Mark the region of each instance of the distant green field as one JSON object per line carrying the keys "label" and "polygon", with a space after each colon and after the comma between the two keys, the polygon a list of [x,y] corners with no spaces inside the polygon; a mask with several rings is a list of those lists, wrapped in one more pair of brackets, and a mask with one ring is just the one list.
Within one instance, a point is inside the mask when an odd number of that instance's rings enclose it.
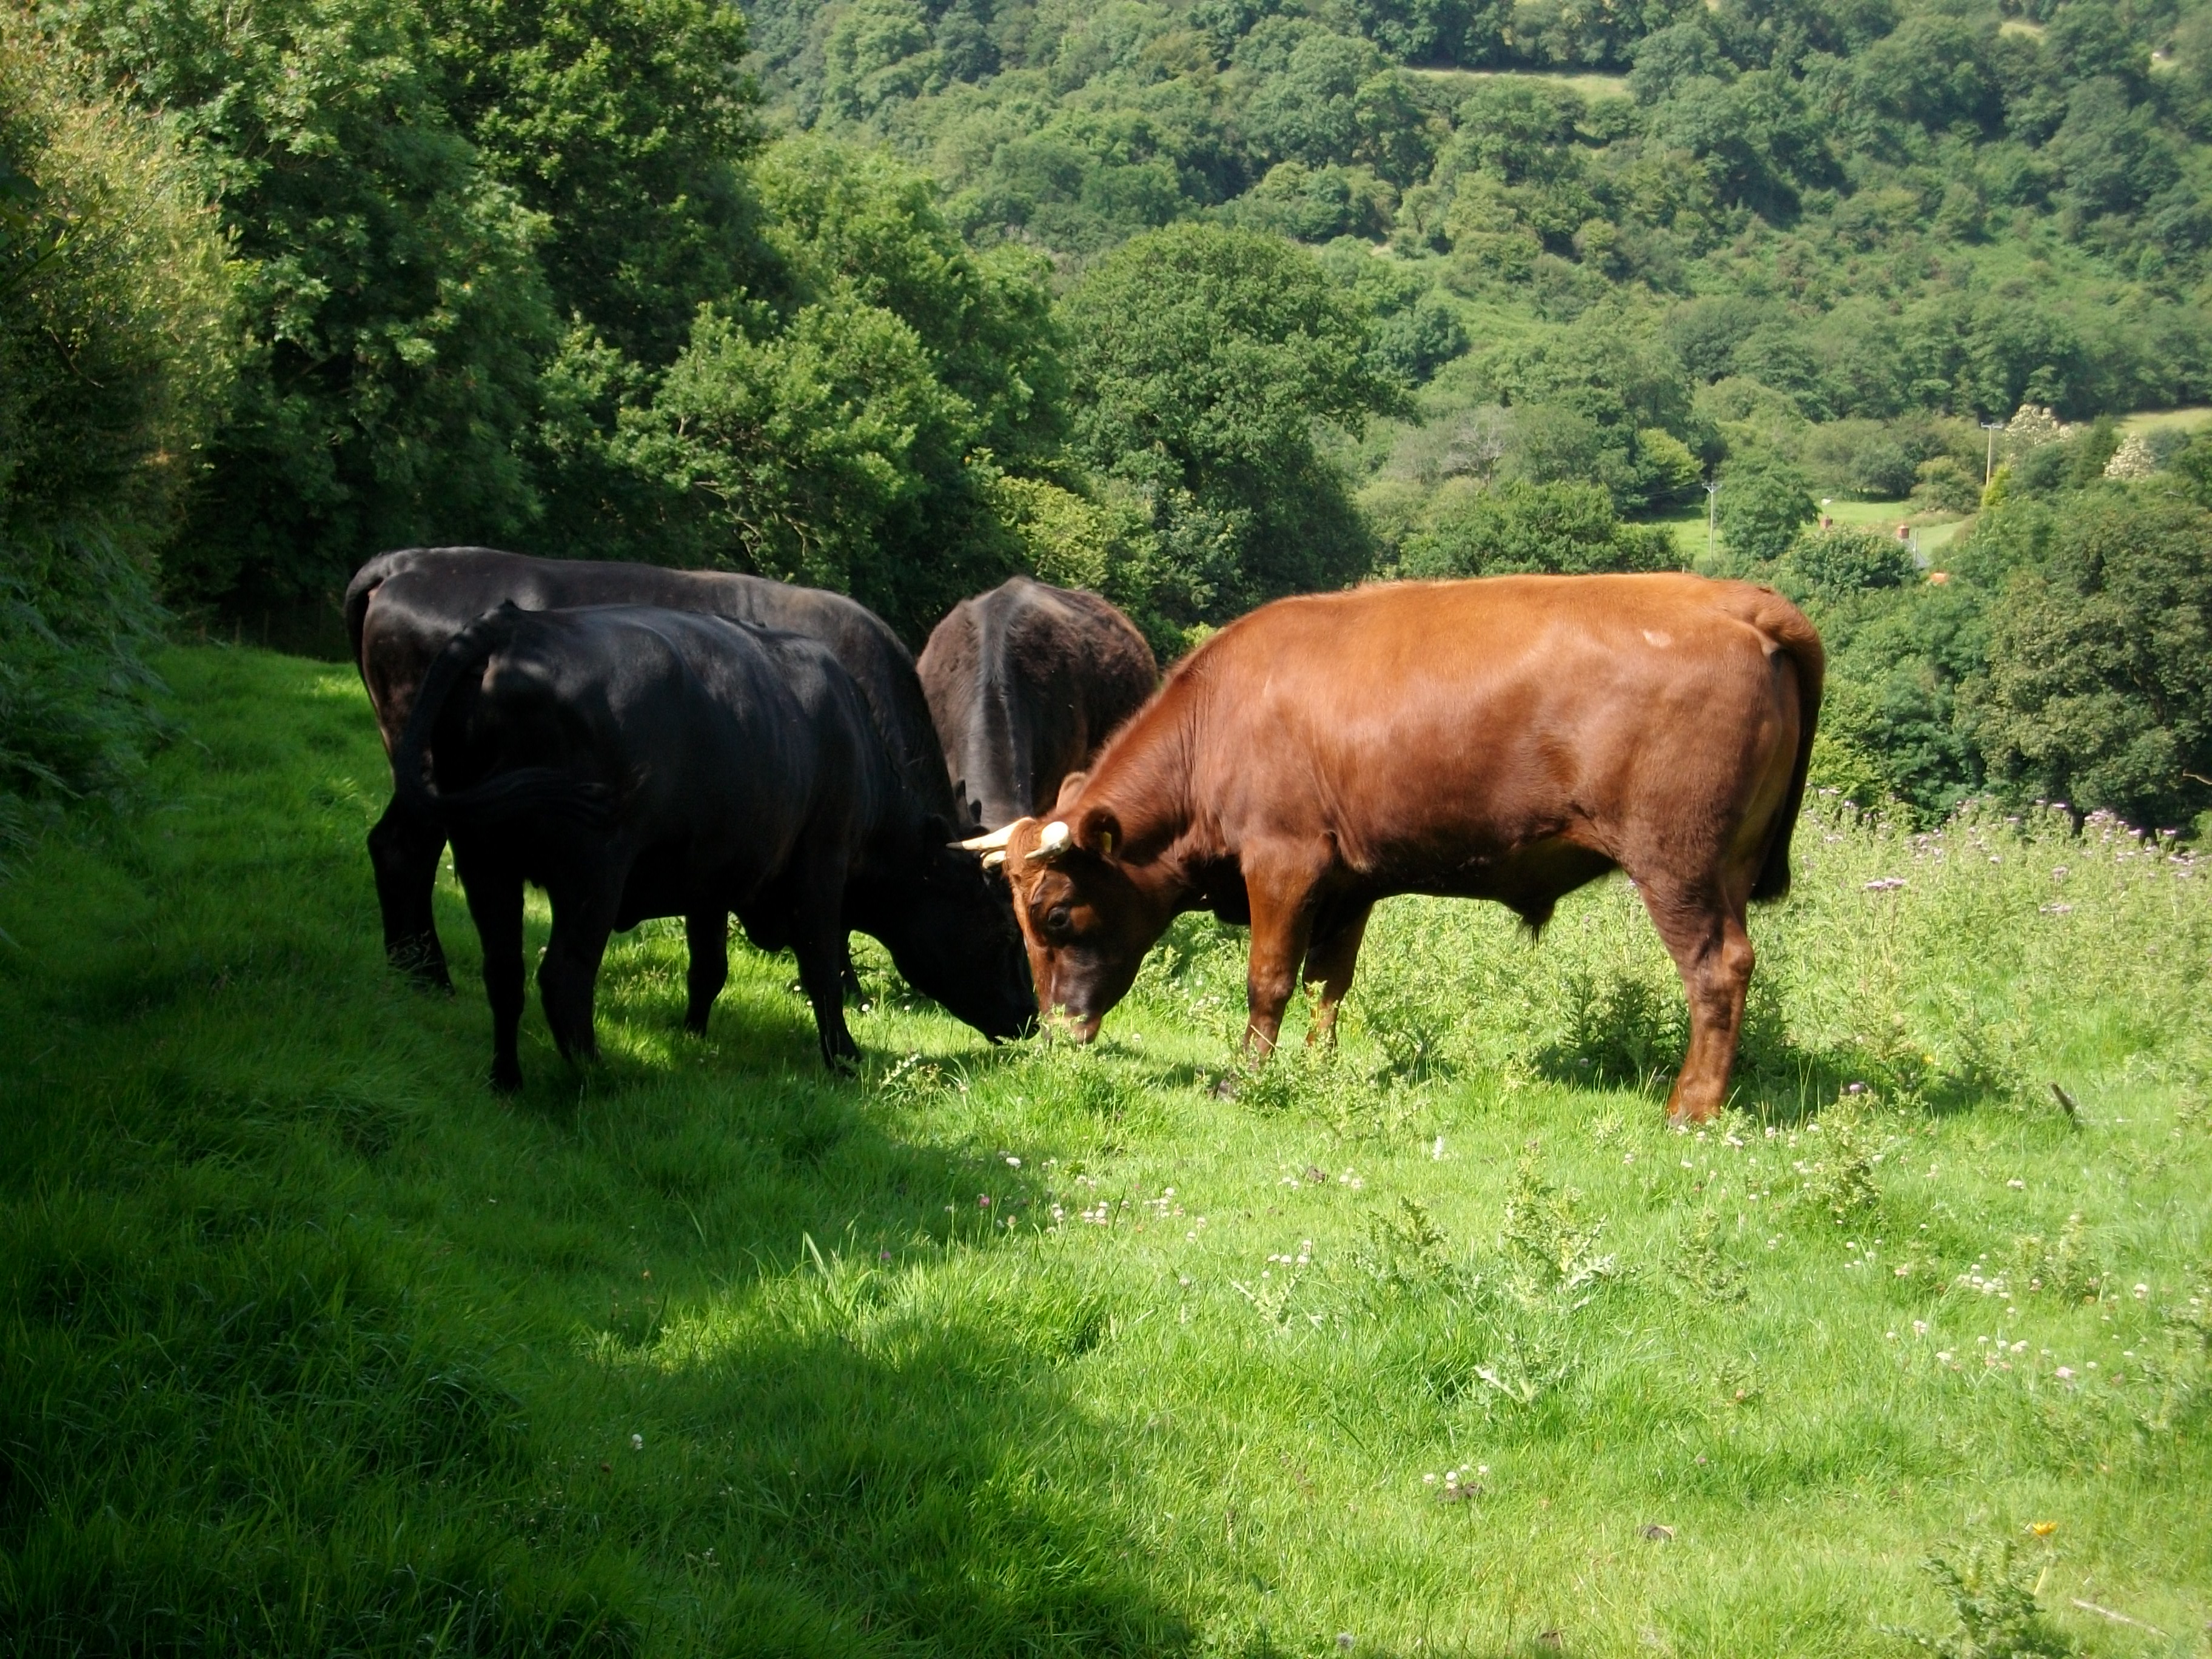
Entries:
{"label": "distant green field", "polygon": [[[1197,918],[1178,924],[1095,1049],[985,1045],[867,965],[862,1080],[826,1080],[790,962],[743,951],[707,1040],[684,1036],[681,928],[655,924],[616,941],[601,985],[603,1067],[570,1074],[531,1010],[520,1097],[494,1098],[475,938],[450,878],[438,899],[460,994],[421,996],[385,970],[362,842],[386,778],[358,684],[334,667],[211,647],[166,654],[177,726],[137,817],[55,836],[0,891],[0,1626],[9,1653],[849,1655],[1896,1655],[2011,1584],[2086,1655],[2192,1654],[2212,1613],[2212,874],[2100,825],[1980,817],[1918,836],[1819,800],[1797,832],[1796,895],[1753,919],[1760,957],[1735,1112],[1705,1133],[1668,1133],[1660,1105],[1685,1024],[1674,977],[1625,882],[1577,895],[1534,945],[1494,908],[1408,899],[1380,910],[1333,1061],[1292,1052],[1222,1097],[1243,1000],[1242,936]],[[1932,1554],[1978,1577],[1954,1600],[1920,1564]]]}
{"label": "distant green field", "polygon": [[[1841,524],[1875,526],[1887,530],[1915,519],[1917,511],[1905,501],[1871,501],[1832,498],[1822,509]],[[1698,509],[1644,520],[1669,528],[1684,556],[1697,568],[1705,568],[1708,562],[1708,526],[1705,511]],[[1937,522],[1911,524],[1917,547],[1930,555],[1950,544],[1967,520],[1948,520]]]}
{"label": "distant green field", "polygon": [[1471,86],[1479,82],[1499,79],[1530,81],[1558,86],[1591,98],[1626,95],[1628,83],[1626,76],[1594,73],[1556,73],[1516,70],[1482,70],[1443,68],[1412,68],[1407,72],[1428,81],[1446,85]]}
{"label": "distant green field", "polygon": [[2160,429],[2175,429],[2191,432],[2212,424],[2212,406],[2197,405],[2166,410],[2145,410],[2124,417],[2120,422],[2123,431],[2131,434],[2144,434]]}

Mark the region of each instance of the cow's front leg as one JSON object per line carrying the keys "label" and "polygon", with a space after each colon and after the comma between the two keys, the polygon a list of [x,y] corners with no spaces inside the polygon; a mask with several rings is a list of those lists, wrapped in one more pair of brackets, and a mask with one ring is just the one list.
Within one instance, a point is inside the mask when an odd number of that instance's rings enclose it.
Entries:
{"label": "cow's front leg", "polygon": [[860,1053],[845,1022],[841,969],[846,939],[835,908],[830,906],[826,915],[801,915],[793,931],[793,949],[798,959],[801,984],[813,1011],[824,1063],[833,1073],[849,1073],[856,1069]]}
{"label": "cow's front leg", "polygon": [[685,1021],[686,1029],[695,1035],[702,1035],[707,1031],[711,1007],[728,980],[728,912],[718,906],[696,911],[686,917],[689,1000]]}
{"label": "cow's front leg", "polygon": [[434,927],[433,900],[439,858],[447,839],[441,828],[402,808],[396,799],[368,834],[368,843],[380,903],[388,962],[427,987],[452,991],[450,975]]}
{"label": "cow's front leg", "polygon": [[1313,922],[1312,899],[1316,873],[1310,861],[1291,854],[1261,852],[1246,857],[1244,876],[1252,911],[1248,969],[1248,1024],[1244,1039],[1244,1055],[1249,1064],[1263,1063],[1277,1048],[1283,1016],[1307,954]]}
{"label": "cow's front leg", "polygon": [[1339,1006],[1350,985],[1372,905],[1364,903],[1330,915],[1316,924],[1307,951],[1304,977],[1309,985],[1320,985],[1307,1040],[1309,1047],[1321,1041],[1334,1048]]}

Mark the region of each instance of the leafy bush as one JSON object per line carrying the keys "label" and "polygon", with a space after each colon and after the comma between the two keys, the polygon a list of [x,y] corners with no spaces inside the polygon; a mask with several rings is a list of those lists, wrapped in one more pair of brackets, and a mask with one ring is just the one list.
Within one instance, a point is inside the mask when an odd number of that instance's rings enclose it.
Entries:
{"label": "leafy bush", "polygon": [[1717,511],[1720,537],[1732,556],[1738,561],[1753,562],[1783,558],[1800,529],[1818,516],[1808,481],[1792,463],[1775,456],[1755,456],[1733,463],[1722,471]]}
{"label": "leafy bush", "polygon": [[1398,391],[1374,368],[1364,319],[1307,252],[1252,232],[1184,225],[1135,239],[1101,262],[1067,300],[1078,453],[1102,474],[1124,480],[1149,501],[1170,576],[1155,601],[1178,621],[1224,621],[1261,600],[1291,592],[1341,586],[1364,573],[1370,556],[1366,536],[1335,475],[1318,462],[1311,427],[1329,421],[1356,432],[1370,415],[1397,408]]}
{"label": "leafy bush", "polygon": [[2185,826],[2212,804],[2212,514],[2183,501],[2108,485],[2083,494],[2057,522],[2041,560],[2014,573],[1990,619],[1989,678],[1971,690],[1973,733],[1994,776],[2015,793],[2116,811],[2135,824]]}
{"label": "leafy bush", "polygon": [[1489,489],[1457,486],[1442,493],[1429,521],[1409,539],[1401,565],[1402,574],[1425,577],[1468,576],[1523,573],[1573,574],[1680,568],[1682,561],[1672,538],[1664,530],[1620,523],[1607,490],[1594,483],[1506,482]]}
{"label": "leafy bush", "polygon": [[43,815],[61,800],[112,793],[129,778],[154,724],[141,653],[157,621],[152,558],[170,525],[231,367],[224,346],[231,278],[197,180],[157,125],[131,116],[92,90],[80,60],[39,40],[18,13],[0,15],[0,854],[26,840]]}
{"label": "leafy bush", "polygon": [[1909,545],[1893,538],[1857,526],[1838,526],[1824,530],[1802,530],[1778,565],[1784,586],[1807,594],[1833,598],[1865,591],[1899,587],[1918,580],[1919,574]]}

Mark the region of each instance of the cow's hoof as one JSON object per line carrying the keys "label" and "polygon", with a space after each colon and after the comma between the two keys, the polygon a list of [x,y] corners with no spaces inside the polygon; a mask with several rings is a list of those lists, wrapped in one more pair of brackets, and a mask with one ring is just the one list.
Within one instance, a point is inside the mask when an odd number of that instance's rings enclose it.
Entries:
{"label": "cow's hoof", "polygon": [[519,1066],[495,1064],[491,1076],[491,1087],[495,1093],[506,1095],[520,1092],[524,1081]]}

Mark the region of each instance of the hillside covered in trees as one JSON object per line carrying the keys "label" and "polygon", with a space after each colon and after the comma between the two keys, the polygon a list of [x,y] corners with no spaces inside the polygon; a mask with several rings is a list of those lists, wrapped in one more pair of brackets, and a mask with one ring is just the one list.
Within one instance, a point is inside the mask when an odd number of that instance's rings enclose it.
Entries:
{"label": "hillside covered in trees", "polygon": [[[1819,768],[1824,785],[1929,815],[1979,792],[2054,798],[2180,828],[2212,805],[2212,459],[2184,419],[2125,433],[2118,416],[2212,399],[2212,10],[2169,3],[1561,5],[1401,0],[1166,3],[766,0],[745,13],[707,1],[82,0],[0,15],[0,848],[71,799],[123,791],[155,728],[138,651],[166,618],[311,636],[353,565],[390,545],[477,540],[559,554],[730,566],[854,592],[916,641],[950,603],[1019,568],[1108,592],[1170,651],[1272,596],[1383,576],[1700,567],[1775,580],[1814,611],[1836,659]],[[1890,533],[1899,518],[1950,535],[1940,569]],[[1896,504],[1877,534],[1821,509],[1841,497]],[[1668,525],[1711,507],[1714,540]]]}

